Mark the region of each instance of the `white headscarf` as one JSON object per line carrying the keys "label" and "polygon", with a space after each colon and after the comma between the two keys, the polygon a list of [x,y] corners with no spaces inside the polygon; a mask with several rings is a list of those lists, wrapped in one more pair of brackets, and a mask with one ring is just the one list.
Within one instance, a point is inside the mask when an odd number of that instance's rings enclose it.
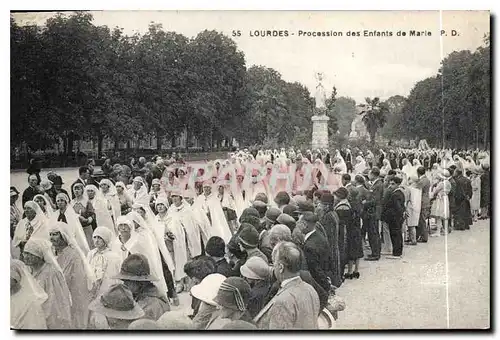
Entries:
{"label": "white headscarf", "polygon": [[[69,229],[70,234],[75,238],[80,248],[84,253],[88,253],[90,249],[85,235],[77,214],[76,213],[69,203],[70,201],[68,195],[61,193],[56,196],[56,200],[62,198],[67,203],[67,207],[64,213]],[[49,224],[54,225],[56,224],[60,214],[60,210],[59,209],[53,214],[53,218],[49,219]]]}
{"label": "white headscarf", "polygon": [[134,203],[133,209],[139,207],[145,210],[146,215],[146,219],[143,219],[146,224],[148,228],[153,234],[160,252],[165,262],[171,271],[174,271],[175,265],[170,253],[166,247],[165,240],[165,226],[163,223],[159,223],[156,217],[151,209],[149,205]]}
{"label": "white headscarf", "polygon": [[112,216],[113,216],[113,210],[111,205],[106,198],[102,193],[96,186],[92,185],[88,185],[84,188],[87,193],[90,189],[95,192],[95,196],[93,200],[90,200],[95,211],[96,217],[96,221],[99,226],[103,226],[108,228],[114,233],[116,233],[114,224]]}
{"label": "white headscarf", "polygon": [[64,274],[60,266],[57,261],[55,256],[52,250],[51,243],[47,240],[36,238],[31,238],[26,244],[24,248],[24,252],[26,252],[36,256],[42,259],[47,263],[51,264],[58,271],[64,276]]}
{"label": "white headscarf", "polygon": [[27,217],[23,218],[17,225],[14,233],[13,242],[13,246],[18,246],[22,242],[26,242],[27,232],[26,227],[28,223],[33,227],[33,231],[31,237],[44,239],[48,241],[49,240],[48,229],[47,230],[49,222],[47,218],[37,203],[33,201],[29,201],[25,203],[24,208],[29,207],[35,211],[35,216],[32,221],[29,221]]}
{"label": "white headscarf", "polygon": [[[37,320],[28,321],[24,319],[32,308],[36,308],[41,311],[43,311],[41,306],[48,298],[46,293],[29,272],[28,268],[24,264],[24,263],[18,260],[11,259],[10,264],[10,276],[16,280],[20,286],[20,290],[11,297],[11,306],[10,310],[11,316],[11,326],[15,329],[19,329],[26,325],[32,324],[37,324]],[[41,324],[45,324],[45,317],[42,312],[42,315],[37,315]]]}
{"label": "white headscarf", "polygon": [[82,260],[84,267],[85,272],[87,276],[88,282],[88,287],[90,290],[95,279],[94,273],[90,265],[87,260],[86,254],[82,251],[73,235],[68,231],[68,225],[62,222],[57,222],[56,224],[50,227],[50,231],[54,232],[55,231],[59,232],[68,245],[69,246],[75,249]]}
{"label": "white headscarf", "polygon": [[33,201],[36,202],[35,200],[38,198],[43,199],[45,203],[45,216],[49,219],[51,218],[54,213],[54,211],[52,207],[52,205],[47,198],[43,195],[38,194],[34,196]]}

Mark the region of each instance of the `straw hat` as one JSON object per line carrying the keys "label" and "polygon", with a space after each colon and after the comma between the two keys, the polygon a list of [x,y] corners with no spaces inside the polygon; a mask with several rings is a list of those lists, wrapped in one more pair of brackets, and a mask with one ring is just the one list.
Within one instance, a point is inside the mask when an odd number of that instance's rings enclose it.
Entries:
{"label": "straw hat", "polygon": [[135,320],[144,316],[145,314],[141,307],[136,303],[130,290],[123,284],[115,284],[110,287],[108,291],[90,303],[88,309],[102,315],[116,319],[127,320]]}
{"label": "straw hat", "polygon": [[211,274],[207,276],[198,284],[192,287],[190,292],[192,296],[210,305],[215,306],[216,304],[214,301],[221,284],[226,278],[225,276],[217,273]]}

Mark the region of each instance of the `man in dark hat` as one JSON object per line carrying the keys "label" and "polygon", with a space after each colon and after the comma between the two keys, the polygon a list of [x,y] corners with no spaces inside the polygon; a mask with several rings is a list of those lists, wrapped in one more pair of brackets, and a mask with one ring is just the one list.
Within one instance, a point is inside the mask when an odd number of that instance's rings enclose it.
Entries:
{"label": "man in dark hat", "polygon": [[304,214],[306,212],[310,212],[314,213],[315,209],[314,205],[312,202],[312,201],[305,200],[301,200],[298,202],[298,206],[297,213],[299,216]]}
{"label": "man in dark hat", "polygon": [[304,235],[304,242],[303,249],[309,271],[314,279],[319,284],[327,291],[331,291],[332,277],[332,265],[333,261],[331,252],[331,248],[326,237],[325,232],[321,225],[316,222],[320,221],[314,213],[308,212],[303,215],[303,220],[305,223],[305,228],[301,231]]}
{"label": "man in dark hat", "polygon": [[281,191],[277,193],[275,198],[274,200],[280,210],[282,210],[282,208],[290,203],[290,197],[288,193],[284,191]]}
{"label": "man in dark hat", "polygon": [[63,189],[62,186],[64,183],[61,176],[57,175],[58,176],[55,176],[52,182],[53,185],[52,190],[49,190],[48,193],[53,202],[56,202],[56,198],[59,193],[63,193],[69,197],[70,197],[66,190]]}
{"label": "man in dark hat", "polygon": [[109,329],[113,330],[118,329],[128,329],[128,326],[135,320],[143,318],[145,314],[141,307],[134,300],[132,293],[124,284],[115,284],[110,287],[108,291],[94,300],[89,306],[89,310],[100,316],[105,316],[105,324],[101,325],[94,324],[92,328],[101,329]]}
{"label": "man in dark hat", "polygon": [[297,211],[299,209],[297,205],[289,204],[288,204],[283,207],[283,213],[292,216],[296,222],[299,218],[299,215]]}
{"label": "man in dark hat", "polygon": [[369,244],[370,244],[371,254],[366,257],[365,260],[374,261],[378,260],[380,258],[381,246],[380,230],[383,228],[380,221],[381,217],[384,188],[383,180],[380,176],[380,171],[377,167],[373,167],[370,171],[368,176],[371,182],[371,196],[374,202],[375,206],[375,228],[369,228],[367,229]]}
{"label": "man in dark hat", "polygon": [[151,319],[155,321],[159,319],[165,312],[170,311],[170,306],[167,297],[159,291],[157,287],[152,283],[155,279],[150,273],[150,268],[148,260],[143,254],[132,254],[127,257],[122,264],[120,274],[114,278],[117,279],[122,280],[126,287],[132,292],[134,299],[143,310],[145,314],[144,318]]}
{"label": "man in dark hat", "polygon": [[225,243],[223,239],[217,236],[213,236],[207,241],[206,250],[206,254],[210,256],[214,260],[215,264],[215,273],[218,273],[227,277],[231,276],[232,271],[231,267],[225,258]]}
{"label": "man in dark hat", "polygon": [[239,234],[238,239],[239,245],[241,250],[246,252],[247,256],[247,260],[252,257],[255,256],[259,257],[268,262],[267,258],[264,253],[263,253],[258,249],[259,241],[259,234],[254,227],[249,225],[250,226],[245,226],[243,230]]}
{"label": "man in dark hat", "polygon": [[331,265],[332,277],[332,283],[335,287],[339,287],[342,283],[342,275],[340,263],[339,240],[339,218],[337,214],[334,210],[334,196],[329,193],[324,193],[321,197],[317,210],[317,213],[319,220],[318,224],[320,224],[325,232],[329,247],[328,249],[331,250],[331,257],[332,261]]}
{"label": "man in dark hat", "polygon": [[463,230],[470,229],[470,225],[472,224],[472,218],[470,206],[470,200],[472,196],[472,188],[471,181],[463,175],[462,170],[457,168],[454,173],[455,177],[456,185],[456,189],[454,197],[456,206],[455,225],[455,230]]}
{"label": "man in dark hat", "polygon": [[296,220],[291,216],[285,213],[283,213],[278,216],[277,221],[278,224],[286,225],[290,230],[292,233],[295,228],[296,224]]}
{"label": "man in dark hat", "polygon": [[40,193],[37,186],[38,186],[38,178],[33,174],[34,175],[29,175],[28,180],[29,186],[24,191],[22,195],[22,206],[24,207],[25,203],[29,201],[32,201],[34,197],[35,196]]}
{"label": "man in dark hat", "polygon": [[266,229],[270,229],[272,226],[276,224],[276,221],[280,214],[281,216],[282,212],[280,209],[274,207],[270,207],[266,212],[265,218],[266,224]]}
{"label": "man in dark hat", "polygon": [[392,247],[392,256],[387,257],[393,259],[400,259],[403,251],[403,246],[402,225],[404,220],[405,204],[405,194],[400,186],[402,182],[402,177],[396,176],[390,180],[388,198],[383,207],[382,216],[382,220],[388,224]]}

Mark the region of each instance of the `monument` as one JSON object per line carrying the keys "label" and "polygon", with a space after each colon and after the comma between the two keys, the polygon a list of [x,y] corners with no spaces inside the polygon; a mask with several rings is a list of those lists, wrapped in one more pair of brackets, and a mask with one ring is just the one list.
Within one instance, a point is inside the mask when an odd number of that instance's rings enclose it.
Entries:
{"label": "monument", "polygon": [[357,114],[355,118],[353,120],[351,124],[351,130],[349,136],[349,138],[353,139],[358,138],[364,138],[368,137],[368,133],[366,129],[366,127],[363,121],[362,120],[366,112],[366,108],[362,105],[358,105],[357,107],[356,105]]}
{"label": "monument", "polygon": [[324,88],[321,82],[323,79],[323,73],[316,73],[316,79],[318,80],[318,84],[316,87],[315,99],[316,103],[314,112],[314,116],[311,118],[313,123],[312,136],[312,149],[319,149],[328,148],[329,141],[328,140],[328,122],[330,119],[326,114],[326,93]]}

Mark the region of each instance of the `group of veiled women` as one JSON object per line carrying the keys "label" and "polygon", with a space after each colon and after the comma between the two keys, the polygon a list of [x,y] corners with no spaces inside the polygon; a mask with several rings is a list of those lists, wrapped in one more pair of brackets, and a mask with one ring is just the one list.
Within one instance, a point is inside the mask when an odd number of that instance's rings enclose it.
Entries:
{"label": "group of veiled women", "polygon": [[[130,180],[131,184],[103,179],[95,186],[86,167],[79,168],[79,178],[71,187],[72,200],[65,192],[59,192],[54,200],[31,178],[32,199],[25,202],[22,216],[17,212],[17,222],[12,238],[11,289],[12,327],[17,329],[30,328],[50,329],[123,328],[110,306],[122,303],[131,307],[131,312],[138,308],[142,310],[126,322],[127,326],[137,330],[146,319],[155,321],[155,327],[168,327],[160,321],[169,319],[172,324],[179,323],[187,327],[221,329],[214,315],[214,305],[221,309],[225,301],[240,313],[230,313],[222,320],[244,320],[243,315],[255,316],[264,306],[271,289],[273,276],[271,268],[273,249],[280,241],[294,241],[301,249],[305,272],[303,280],[313,286],[321,303],[317,315],[328,305],[328,297],[347,278],[357,277],[357,262],[361,239],[351,235],[334,235],[324,227],[320,228],[321,239],[314,237],[320,217],[331,211],[324,206],[345,206],[351,210],[348,193],[338,189],[344,184],[339,175],[347,173],[346,164],[339,151],[326,167],[326,153],[318,153],[311,176],[311,190],[301,190],[305,171],[299,168],[290,181],[273,178],[273,172],[286,172],[291,163],[308,163],[306,156],[282,153],[260,152],[254,157],[249,152],[232,153],[227,161],[214,162],[213,167],[218,175],[191,186],[188,168],[166,169],[162,177],[151,179],[151,190],[145,178],[138,176]],[[218,284],[207,285],[232,292],[227,300],[213,301],[214,295],[203,305],[195,290],[203,280],[217,274]],[[193,296],[193,320],[173,320],[170,305],[179,305],[178,293],[189,290]],[[336,248],[338,264],[326,263],[317,248],[324,244],[328,249]],[[222,183],[220,174],[232,165],[237,167],[235,184]],[[367,174],[372,166],[358,157],[355,174]],[[430,178],[437,179],[435,188],[447,185],[438,180],[447,174],[436,167]],[[264,165],[268,173],[247,171],[249,162]],[[401,170],[409,186],[415,176],[405,164]],[[11,203],[20,195],[15,188],[11,188]],[[253,180],[244,187],[243,180],[249,172]],[[474,210],[476,198],[471,192],[470,209]],[[431,217],[442,218],[445,213],[433,213]],[[222,282],[242,277],[246,279],[227,282],[230,288]],[[433,189],[434,196],[441,197],[438,189]],[[351,240],[339,243],[338,237]],[[249,209],[255,209],[257,214],[249,214]],[[14,212],[11,204],[11,227]],[[335,192],[335,197],[322,194]],[[348,272],[344,274],[345,265],[349,265]],[[302,327],[317,328],[316,324]],[[336,219],[343,214],[337,210]]]}

